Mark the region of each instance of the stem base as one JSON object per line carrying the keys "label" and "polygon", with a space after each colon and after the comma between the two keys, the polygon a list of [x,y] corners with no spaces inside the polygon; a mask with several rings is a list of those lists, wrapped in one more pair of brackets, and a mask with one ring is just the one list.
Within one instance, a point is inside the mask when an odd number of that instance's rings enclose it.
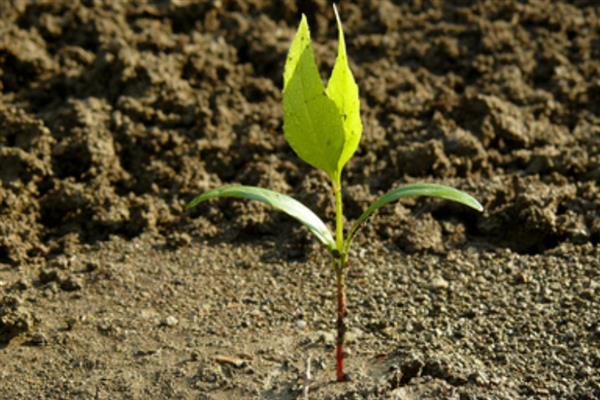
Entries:
{"label": "stem base", "polygon": [[335,270],[337,279],[337,323],[336,325],[337,329],[336,350],[336,378],[337,382],[343,382],[346,380],[346,376],[344,372],[344,345],[346,329],[345,321],[346,309],[345,282],[345,277],[341,259],[336,262],[337,266]]}

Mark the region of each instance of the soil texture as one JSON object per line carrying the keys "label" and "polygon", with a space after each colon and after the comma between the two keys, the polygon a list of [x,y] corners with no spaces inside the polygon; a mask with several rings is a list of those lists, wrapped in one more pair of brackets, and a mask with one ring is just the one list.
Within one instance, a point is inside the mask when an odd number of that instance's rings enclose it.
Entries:
{"label": "soil texture", "polygon": [[403,201],[379,210],[356,238],[348,275],[348,383],[334,384],[335,279],[327,253],[306,230],[286,216],[254,202],[214,201],[186,212],[185,203],[202,192],[225,183],[256,185],[293,195],[330,223],[335,213],[327,178],[298,159],[283,138],[281,96],[283,63],[301,13],[307,14],[321,71],[332,70],[338,37],[330,1],[194,0],[4,0],[0,2],[0,399],[459,399],[600,398],[600,5],[595,1],[356,0],[340,2],[351,66],[360,89],[364,131],[361,146],[344,171],[344,209],[349,222],[388,188],[411,182],[439,182],[473,193],[486,208],[482,214],[448,202],[420,199]]}

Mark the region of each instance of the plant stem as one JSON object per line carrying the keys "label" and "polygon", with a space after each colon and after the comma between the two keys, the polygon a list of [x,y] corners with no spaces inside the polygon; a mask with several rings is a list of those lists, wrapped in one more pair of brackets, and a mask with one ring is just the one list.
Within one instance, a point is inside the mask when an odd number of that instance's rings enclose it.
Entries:
{"label": "plant stem", "polygon": [[333,188],[335,197],[336,217],[336,247],[341,256],[344,250],[343,229],[343,220],[342,199],[341,182],[341,178],[338,173],[333,179]]}
{"label": "plant stem", "polygon": [[347,255],[345,254],[343,232],[343,216],[342,203],[341,174],[337,173],[332,179],[335,198],[336,218],[336,246],[338,254],[334,255],[334,269],[336,274],[337,286],[337,319],[336,358],[336,379],[338,383],[347,380],[344,371],[343,358],[345,334],[346,330],[345,322],[346,306],[345,283],[345,269],[347,261]]}
{"label": "plant stem", "polygon": [[343,356],[345,335],[346,329],[344,318],[346,313],[345,279],[342,258],[335,260],[337,268],[335,268],[337,280],[337,328],[336,351],[336,377],[337,382],[342,382],[346,380],[344,369]]}

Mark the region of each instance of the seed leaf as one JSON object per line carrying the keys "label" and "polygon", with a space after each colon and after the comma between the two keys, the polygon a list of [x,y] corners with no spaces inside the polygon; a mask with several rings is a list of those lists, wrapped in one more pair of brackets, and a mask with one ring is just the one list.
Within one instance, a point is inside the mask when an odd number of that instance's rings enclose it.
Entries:
{"label": "seed leaf", "polygon": [[342,24],[335,4],[334,9],[337,22],[338,32],[338,53],[334,67],[326,90],[328,97],[333,100],[342,116],[343,120],[343,127],[344,141],[342,153],[338,163],[339,172],[347,162],[353,155],[357,148],[361,137],[362,129],[362,125],[360,117],[360,107],[359,90],[349,66],[346,51],[343,29]]}
{"label": "seed leaf", "polygon": [[287,141],[298,156],[312,166],[324,170],[331,178],[337,171],[339,162],[344,146],[344,130],[342,117],[335,103],[326,94],[315,60],[308,27],[304,14],[291,46],[284,70],[284,86],[283,97],[284,119],[284,134]]}
{"label": "seed leaf", "polygon": [[229,185],[211,190],[195,198],[187,204],[186,208],[191,208],[209,199],[221,197],[225,198],[229,197],[246,199],[259,201],[272,206],[277,209],[291,216],[303,224],[325,245],[331,250],[335,247],[335,242],[331,233],[327,227],[321,219],[309,209],[301,203],[289,196],[270,190],[252,186],[234,185]]}
{"label": "seed leaf", "polygon": [[346,240],[345,247],[348,251],[352,240],[362,223],[379,208],[388,203],[404,197],[413,197],[424,196],[435,197],[454,201],[470,207],[478,211],[483,211],[483,207],[475,198],[464,192],[445,185],[435,184],[426,184],[418,183],[405,185],[391,190],[379,198],[370,206],[362,214],[353,224]]}

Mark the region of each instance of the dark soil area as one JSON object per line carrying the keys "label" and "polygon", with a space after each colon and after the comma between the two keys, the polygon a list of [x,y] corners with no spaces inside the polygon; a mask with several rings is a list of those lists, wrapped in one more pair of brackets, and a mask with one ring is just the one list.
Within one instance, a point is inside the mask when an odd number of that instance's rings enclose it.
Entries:
{"label": "dark soil area", "polygon": [[0,399],[251,399],[301,399],[307,385],[309,399],[441,399],[600,398],[600,5],[595,1],[388,1],[365,0],[340,3],[349,55],[362,98],[363,142],[343,174],[346,217],[351,221],[375,198],[393,186],[416,181],[447,183],[475,195],[486,208],[483,214],[446,202],[422,199],[406,201],[382,209],[358,235],[348,277],[349,335],[347,363],[352,382],[334,384],[334,276],[327,253],[305,230],[289,218],[254,202],[216,201],[186,212],[183,205],[197,194],[226,182],[258,185],[291,194],[331,223],[335,212],[326,178],[298,159],[282,137],[281,85],[284,59],[302,11],[307,14],[321,71],[331,71],[337,46],[333,11],[328,1],[153,0],[1,0],[0,5]]}

